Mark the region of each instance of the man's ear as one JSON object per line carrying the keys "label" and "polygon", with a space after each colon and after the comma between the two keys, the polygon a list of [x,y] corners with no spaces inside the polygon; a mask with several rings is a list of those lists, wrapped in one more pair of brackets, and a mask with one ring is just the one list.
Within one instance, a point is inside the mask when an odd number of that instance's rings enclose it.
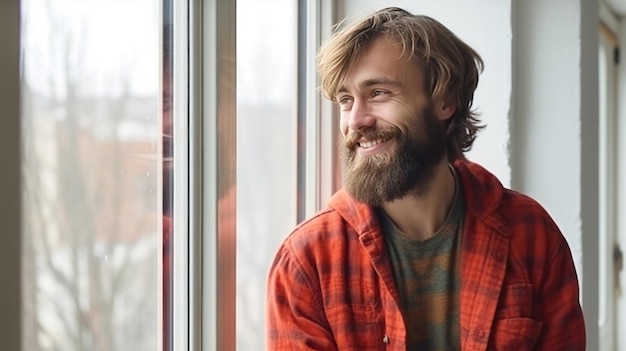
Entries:
{"label": "man's ear", "polygon": [[436,100],[434,106],[434,112],[439,120],[443,121],[447,120],[453,116],[456,111],[456,105],[453,101],[453,99],[448,96]]}

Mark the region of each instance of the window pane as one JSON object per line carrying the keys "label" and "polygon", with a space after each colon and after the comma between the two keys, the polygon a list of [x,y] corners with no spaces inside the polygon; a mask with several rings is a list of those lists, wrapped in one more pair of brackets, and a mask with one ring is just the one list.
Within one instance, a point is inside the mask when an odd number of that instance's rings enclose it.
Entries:
{"label": "window pane", "polygon": [[163,233],[167,231],[163,218],[169,185],[163,154],[166,150],[162,136],[168,114],[163,112],[162,51],[163,3],[147,0],[111,1],[107,0],[23,0],[22,5],[22,34],[23,56],[22,100],[24,232],[24,350],[158,350],[163,342],[162,330],[163,265]]}
{"label": "window pane", "polygon": [[237,8],[237,219],[237,350],[256,351],[264,347],[264,310],[266,278],[268,270],[279,243],[296,224],[297,208],[297,103],[297,1],[289,0],[238,0]]}

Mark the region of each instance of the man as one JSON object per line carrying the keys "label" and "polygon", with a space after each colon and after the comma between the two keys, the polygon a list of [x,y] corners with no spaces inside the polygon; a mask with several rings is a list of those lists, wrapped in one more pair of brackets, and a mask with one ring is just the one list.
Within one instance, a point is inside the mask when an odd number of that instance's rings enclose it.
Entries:
{"label": "man", "polygon": [[503,187],[493,175],[479,165],[466,160],[462,153],[469,150],[481,125],[471,106],[482,62],[478,54],[437,21],[396,8],[386,8],[375,13],[360,22],[335,34],[319,51],[318,62],[322,91],[341,108],[341,130],[344,137],[344,187],[330,199],[328,207],[296,228],[279,249],[268,276],[267,350],[585,350],[585,333],[577,278],[569,247],[553,220],[538,203],[526,196]]}

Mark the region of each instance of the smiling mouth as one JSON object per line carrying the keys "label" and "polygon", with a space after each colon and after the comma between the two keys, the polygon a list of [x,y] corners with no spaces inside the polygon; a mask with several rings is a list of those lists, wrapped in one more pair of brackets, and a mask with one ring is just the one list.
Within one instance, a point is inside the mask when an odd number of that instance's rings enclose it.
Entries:
{"label": "smiling mouth", "polygon": [[363,148],[364,149],[368,149],[373,147],[379,144],[389,140],[391,138],[386,138],[388,139],[378,139],[373,141],[369,141],[360,143],[357,143],[359,147]]}

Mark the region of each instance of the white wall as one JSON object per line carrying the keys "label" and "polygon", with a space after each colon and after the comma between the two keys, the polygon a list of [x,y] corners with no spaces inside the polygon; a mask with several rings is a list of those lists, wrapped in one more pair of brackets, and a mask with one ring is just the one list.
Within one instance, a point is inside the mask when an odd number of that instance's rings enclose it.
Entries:
{"label": "white wall", "polygon": [[588,349],[598,349],[598,203],[598,17],[596,1],[558,1],[528,0],[514,2],[514,112],[512,121],[512,186],[539,200],[557,222],[569,242],[582,283],[582,300],[587,321]]}
{"label": "white wall", "polygon": [[475,103],[488,127],[478,137],[469,158],[485,166],[498,176],[505,186],[510,186],[535,198],[543,205],[559,225],[570,245],[582,284],[582,300],[587,320],[588,350],[598,350],[598,129],[598,42],[598,27],[597,0],[535,0],[511,1],[481,0],[477,1],[451,0],[436,1],[420,0],[407,0],[391,2],[379,0],[345,0],[339,10],[351,20],[383,7],[400,6],[412,12],[428,15],[440,21],[478,51],[485,61],[485,69],[477,90]]}

